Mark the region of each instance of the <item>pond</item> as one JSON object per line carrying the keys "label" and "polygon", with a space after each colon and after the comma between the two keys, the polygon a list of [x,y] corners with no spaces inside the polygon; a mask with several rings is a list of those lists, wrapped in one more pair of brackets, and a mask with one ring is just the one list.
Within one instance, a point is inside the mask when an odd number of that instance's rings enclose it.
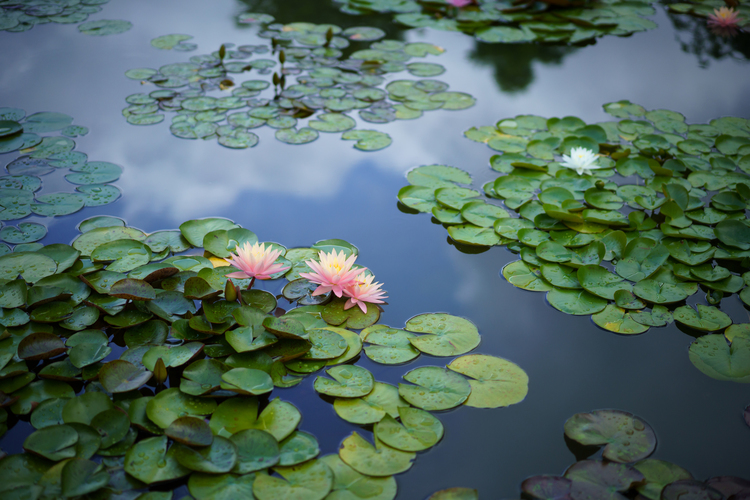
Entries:
{"label": "pond", "polygon": [[[427,313],[461,332],[430,347],[415,341],[403,363],[389,364],[364,350],[348,364],[367,370],[380,383],[405,386],[400,395],[441,422],[443,438],[410,461],[407,451],[384,459],[385,466],[358,465],[373,476],[395,476],[398,499],[422,499],[450,487],[475,488],[482,499],[520,498],[522,481],[536,475],[558,475],[588,458],[626,469],[624,487],[587,490],[596,498],[614,498],[644,477],[617,463],[651,458],[677,464],[701,482],[720,475],[750,479],[747,452],[750,447],[750,355],[747,202],[750,191],[749,34],[723,37],[708,30],[705,17],[682,13],[691,6],[625,2],[615,16],[629,16],[630,36],[604,34],[614,26],[579,14],[554,29],[517,12],[504,14],[513,27],[464,33],[420,26],[413,2],[321,0],[161,0],[37,2],[36,16],[72,16],[21,31],[10,12],[29,2],[5,0],[0,35],[2,129],[17,121],[25,133],[54,138],[38,146],[32,137],[10,146],[22,129],[1,131],[3,239],[10,249],[36,254],[40,245],[71,244],[86,257],[99,250],[115,282],[140,265],[181,254],[203,255],[203,246],[228,255],[226,238],[255,241],[247,232],[221,233],[211,248],[203,237],[208,231],[236,228],[225,221],[181,227],[193,247],[186,251],[176,231],[146,250],[144,234],[177,229],[191,219],[223,218],[287,249],[308,248],[322,240],[344,240],[315,247],[353,251],[388,293],[376,324],[421,333],[410,318]],[[73,324],[53,306],[71,300],[53,280],[32,289],[32,272],[0,256],[4,335],[0,335],[0,428],[7,425],[0,447],[9,456],[25,452],[59,460],[82,457],[107,466],[104,474],[80,459],[68,468],[37,457],[25,465],[0,460],[0,492],[12,499],[90,494],[105,498],[136,498],[153,481],[151,490],[201,499],[250,495],[238,486],[213,497],[196,486],[187,490],[189,468],[171,479],[148,470],[156,462],[127,466],[128,437],[150,444],[184,408],[155,423],[156,410],[111,438],[120,418],[136,398],[176,392],[190,363],[252,350],[217,327],[230,316],[205,320],[212,335],[185,334],[138,342],[126,332],[146,320],[185,325],[225,292],[223,276],[211,271],[188,303],[154,314],[137,295],[155,292],[141,280],[128,319],[111,320],[126,301],[84,281],[98,292],[96,317]],[[195,406],[258,398],[261,410],[275,398],[291,403],[302,417],[297,428],[318,440],[319,456],[334,454],[355,433],[372,443],[374,425],[344,420],[315,380],[326,377],[323,364],[297,363],[286,368],[314,372],[293,386],[291,371],[262,390],[236,378],[211,388],[220,398],[196,395]],[[654,453],[615,461],[599,448],[576,443],[573,415],[604,409],[622,410],[639,417],[622,425],[641,439],[653,428]],[[469,396],[467,378],[442,368],[465,355],[482,355],[518,378],[499,386],[499,403],[461,405]],[[53,452],[26,439],[41,427],[79,429],[103,409],[114,413],[100,419],[99,433],[123,450],[85,455],[78,437]],[[457,14],[466,16],[464,26],[490,25],[474,5],[462,13],[438,0],[423,7],[430,24],[446,27]],[[410,392],[404,374],[425,367],[441,367],[427,391],[455,402],[434,406]],[[98,330],[107,333],[78,336],[78,345],[102,343],[67,374],[37,377],[41,369],[74,356],[73,332]],[[100,368],[123,355],[143,379],[124,392],[101,376]],[[598,149],[600,170],[584,176],[558,165],[573,146]],[[296,306],[282,295],[287,279],[256,280],[252,285],[278,298],[277,317]],[[326,497],[326,479],[310,480],[302,467],[300,499]],[[280,337],[304,343],[310,334],[300,324],[268,327]],[[56,378],[69,387],[59,393],[24,395],[31,385]],[[257,498],[288,498],[289,490],[255,480]],[[74,393],[107,393],[106,403],[67,406]],[[118,230],[93,229],[123,223],[133,229],[124,247],[107,244]],[[285,95],[274,101],[275,80],[281,48],[285,53]],[[690,130],[671,112],[644,114],[645,109],[679,112],[687,124],[706,124],[722,116],[742,119]],[[631,450],[626,438],[597,421],[606,442]],[[316,309],[303,320],[308,330],[336,322]],[[207,343],[206,349],[171,356],[164,345],[192,344]],[[349,330],[356,334],[371,323],[353,306]],[[298,272],[318,250],[282,260]],[[365,483],[362,494],[327,498],[365,498],[387,481]],[[319,62],[341,50],[344,72]],[[272,105],[285,100],[307,102],[293,113]],[[711,251],[720,252],[689,264],[680,255]],[[345,463],[369,460],[361,443]],[[354,15],[367,5],[402,11]],[[263,363],[246,361],[220,369],[249,370]],[[578,438],[584,442],[597,432],[582,423]],[[149,279],[162,298],[167,280]],[[186,259],[169,260],[188,278]],[[356,340],[347,347],[324,361],[355,351]],[[81,244],[83,230],[103,235]],[[583,40],[574,45],[557,43],[573,34]],[[15,305],[10,298],[20,286],[25,297]],[[124,20],[87,27],[82,21]],[[254,292],[259,308],[271,295]],[[581,244],[557,244],[564,238],[582,238]],[[476,197],[476,211],[459,210]],[[334,477],[318,460],[319,474]],[[422,426],[434,421],[417,412]],[[658,500],[659,490],[640,493]],[[79,274],[80,260],[67,273]]]}

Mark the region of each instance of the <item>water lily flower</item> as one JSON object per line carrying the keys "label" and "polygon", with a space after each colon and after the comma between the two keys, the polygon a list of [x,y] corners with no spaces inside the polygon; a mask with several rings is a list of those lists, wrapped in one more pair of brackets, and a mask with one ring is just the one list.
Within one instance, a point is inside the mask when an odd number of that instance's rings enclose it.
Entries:
{"label": "water lily flower", "polygon": [[475,3],[475,1],[473,0],[447,0],[448,3],[456,7],[461,8]]}
{"label": "water lily flower", "polygon": [[732,8],[722,7],[719,9],[714,9],[714,14],[709,14],[707,23],[708,25],[714,33],[724,36],[733,36],[740,27],[740,19],[737,12]]}
{"label": "water lily flower", "polygon": [[342,249],[338,254],[334,249],[329,253],[319,252],[319,262],[311,260],[305,262],[315,272],[311,273],[300,273],[300,276],[307,279],[311,282],[319,285],[312,295],[315,296],[327,293],[331,291],[338,297],[342,297],[344,288],[353,283],[358,274],[367,268],[361,268],[351,269],[356,259],[356,255],[352,254],[348,259]]}
{"label": "water lily flower", "polygon": [[603,167],[595,165],[597,155],[591,150],[584,147],[575,147],[571,149],[570,156],[566,155],[562,155],[563,161],[561,166],[575,170],[578,175],[590,175],[592,169],[599,169]]}
{"label": "water lily flower", "polygon": [[381,290],[382,283],[373,283],[374,275],[366,276],[363,271],[356,277],[355,281],[345,288],[344,295],[349,298],[345,304],[344,309],[349,309],[357,305],[361,309],[363,313],[367,314],[367,302],[377,304],[384,303],[382,298],[387,298],[385,291]]}
{"label": "water lily flower", "polygon": [[279,263],[275,263],[276,259],[282,254],[282,250],[274,250],[270,245],[267,249],[264,244],[260,244],[256,243],[252,245],[247,241],[242,246],[237,248],[237,254],[231,254],[229,259],[224,259],[229,264],[241,270],[239,271],[225,275],[229,278],[236,278],[241,279],[250,278],[262,280],[270,279],[271,275],[290,269],[289,267]]}

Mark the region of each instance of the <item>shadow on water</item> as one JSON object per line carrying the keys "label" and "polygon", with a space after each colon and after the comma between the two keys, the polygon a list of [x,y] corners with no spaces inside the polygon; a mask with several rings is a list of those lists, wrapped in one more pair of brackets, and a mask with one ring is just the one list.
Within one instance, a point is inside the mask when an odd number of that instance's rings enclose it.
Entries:
{"label": "shadow on water", "polygon": [[537,62],[547,65],[561,65],[566,56],[580,50],[576,47],[557,45],[546,45],[530,43],[526,44],[488,44],[476,41],[474,48],[468,57],[483,66],[494,67],[494,78],[500,90],[507,93],[511,93],[524,91],[533,82],[535,77],[533,64]]}

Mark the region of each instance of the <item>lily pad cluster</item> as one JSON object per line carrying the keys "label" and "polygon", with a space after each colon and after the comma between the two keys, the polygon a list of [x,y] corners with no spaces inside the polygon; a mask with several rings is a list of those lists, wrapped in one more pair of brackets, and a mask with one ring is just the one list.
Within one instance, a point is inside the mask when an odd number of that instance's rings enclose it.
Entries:
{"label": "lily pad cluster", "polygon": [[[710,15],[715,15],[714,11],[729,5],[722,0],[691,0],[686,2],[680,1],[666,4],[670,12],[681,14],[689,14],[696,17],[708,19]],[[739,26],[748,25],[750,22],[750,6],[738,3],[731,8],[739,14]]]}
{"label": "lily pad cluster", "polygon": [[[750,192],[750,121],[731,117],[715,119],[708,124],[688,125],[681,114],[667,110],[647,110],[626,100],[605,105],[605,110],[621,120],[588,125],[578,117],[548,118],[527,115],[501,120],[495,125],[467,130],[466,137],[502,153],[491,158],[491,168],[502,175],[484,185],[481,192],[464,186],[472,182],[469,173],[449,166],[435,165],[417,167],[406,175],[410,184],[399,191],[400,202],[417,211],[431,213],[456,243],[479,248],[502,244],[522,258],[504,267],[502,275],[516,287],[546,293],[549,304],[566,314],[589,315],[599,327],[621,334],[637,334],[676,321],[684,329],[696,333],[722,331],[733,322],[718,306],[723,299],[737,293],[747,306],[750,302],[750,228],[746,214]],[[574,148],[584,148],[599,154],[592,175],[580,175],[558,163],[559,157]],[[685,301],[701,290],[707,302],[694,308]],[[750,353],[741,341],[735,348]]]}
{"label": "lily pad cluster", "polygon": [[[231,148],[248,148],[256,145],[260,138],[250,130],[265,126],[275,129],[275,138],[289,144],[304,144],[316,140],[320,133],[342,133],[342,139],[356,141],[353,147],[366,151],[380,150],[391,144],[390,135],[376,130],[356,129],[357,121],[348,114],[357,111],[360,120],[372,123],[383,124],[399,119],[417,119],[426,111],[436,109],[459,110],[472,106],[476,100],[466,93],[450,91],[448,84],[431,78],[445,72],[444,66],[429,62],[410,62],[414,58],[440,54],[445,50],[429,43],[406,43],[395,40],[381,40],[386,34],[378,28],[358,27],[343,29],[334,25],[317,25],[309,23],[269,24],[267,17],[255,16],[253,22],[263,22],[260,36],[269,40],[268,45],[222,45],[219,51],[191,57],[189,61],[165,65],[158,69],[142,68],[129,70],[125,76],[160,88],[149,93],[137,93],[126,98],[128,105],[122,112],[130,124],[151,126],[164,120],[166,112],[175,112],[170,129],[173,135],[187,139],[216,139],[221,145]],[[386,81],[385,75],[404,71],[421,79]],[[354,42],[374,41],[368,49],[345,51]],[[217,96],[207,94],[213,91],[223,92]],[[252,78],[243,81],[245,74]]]}
{"label": "lily pad cluster", "polygon": [[[79,496],[90,494],[136,496],[150,486],[170,481],[185,481],[193,498],[324,499],[332,492],[342,497],[392,499],[397,494],[394,475],[410,468],[417,451],[427,450],[442,438],[444,427],[430,412],[459,406],[496,407],[518,403],[526,396],[528,377],[517,365],[497,357],[465,353],[477,347],[480,335],[468,320],[444,314],[423,314],[410,319],[402,331],[378,324],[379,306],[344,310],[344,299],[312,293],[316,286],[298,276],[322,250],[358,254],[357,248],[344,240],[322,240],[308,248],[288,248],[272,243],[286,269],[271,277],[287,280],[280,295],[251,287],[251,279],[226,279],[233,270],[224,259],[241,244],[257,242],[257,235],[229,220],[213,218],[187,221],[177,229],[147,234],[114,217],[100,216],[84,220],[72,245],[52,244],[37,250],[0,255],[0,325],[0,430],[3,434],[21,418],[29,420],[34,430],[24,441],[24,453],[0,458],[0,495],[15,497]],[[373,443],[355,432],[345,439],[338,454],[320,457],[316,437],[298,429],[302,416],[294,405],[275,396],[273,390],[298,385],[306,375],[326,369],[314,382],[315,390],[330,399],[337,413],[349,421],[373,424]],[[445,367],[420,367],[407,373],[398,388],[375,380],[369,371],[354,364],[365,343],[381,348],[372,359],[391,364],[403,349],[402,339],[420,351],[455,358]],[[152,495],[171,499],[171,493],[148,492]],[[289,311],[279,307],[282,300],[293,306]],[[203,249],[199,254],[184,254],[192,248]]]}
{"label": "lily pad cluster", "polygon": [[644,17],[653,15],[655,10],[648,1],[620,1],[614,0],[583,2],[564,0],[548,0],[537,2],[517,2],[486,0],[466,2],[467,6],[457,7],[445,0],[335,0],[342,5],[342,11],[358,15],[376,12],[382,13],[389,12],[394,13],[396,21],[406,26],[419,28],[426,27],[448,31],[461,31],[487,43],[512,43],[535,42],[580,44],[593,42],[595,38],[607,35],[628,36],[635,32],[644,31],[656,28],[656,23]]}
{"label": "lily pad cluster", "polygon": [[[705,481],[696,480],[687,470],[673,463],[648,457],[653,453],[656,442],[654,431],[644,420],[627,412],[616,410],[598,410],[588,413],[578,413],[565,422],[565,435],[578,461],[572,465],[561,475],[539,475],[528,478],[520,485],[524,498],[566,500],[585,497],[618,500],[629,498],[656,500],[687,498],[718,500],[737,500],[750,496],[750,481],[739,477],[725,476],[712,477]],[[600,451],[601,458],[590,457]]]}
{"label": "lily pad cluster", "polygon": [[[23,109],[0,107],[0,153],[18,152],[22,155],[6,164],[0,180],[0,221],[16,221],[31,215],[43,217],[61,216],[76,212],[87,206],[101,206],[112,202],[120,197],[120,189],[110,184],[118,179],[122,171],[118,165],[101,161],[88,161],[87,154],[76,151],[74,138],[88,134],[88,127],[72,124],[73,118],[65,114],[53,112],[41,112],[27,116]],[[21,222],[16,226],[4,225],[0,222],[0,240],[15,245],[16,252],[41,248],[37,241],[44,237],[47,231],[44,225],[34,222]],[[57,171],[67,171],[65,179],[76,186],[76,193],[59,192],[41,193],[42,177]],[[9,253],[11,248],[0,242],[0,255]],[[42,136],[51,132],[60,134]]]}
{"label": "lily pad cluster", "polygon": [[121,33],[129,30],[132,26],[131,22],[120,20],[101,20],[85,22],[90,14],[98,13],[109,0],[77,0],[73,1],[47,0],[6,0],[0,3],[0,30],[12,32],[21,32],[28,31],[36,25],[51,23],[66,24],[78,24],[79,31],[85,34],[98,36]]}

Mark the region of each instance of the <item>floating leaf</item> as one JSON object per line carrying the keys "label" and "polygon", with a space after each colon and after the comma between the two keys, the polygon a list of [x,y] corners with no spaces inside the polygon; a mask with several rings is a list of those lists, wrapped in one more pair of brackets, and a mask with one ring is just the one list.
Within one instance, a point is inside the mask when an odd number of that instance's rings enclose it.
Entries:
{"label": "floating leaf", "polygon": [[515,364],[504,359],[485,355],[476,354],[459,357],[454,360],[446,367],[470,378],[471,394],[464,404],[468,406],[483,408],[493,408],[515,404],[523,400],[528,392],[528,376],[522,369]]}
{"label": "floating leaf", "polygon": [[415,453],[401,451],[387,446],[378,439],[376,434],[374,438],[375,446],[372,445],[354,432],[343,441],[339,451],[339,455],[342,461],[358,472],[369,476],[382,477],[404,472],[410,468],[415,457]]}
{"label": "floating leaf", "polygon": [[403,378],[416,385],[399,384],[399,394],[412,405],[429,411],[444,410],[457,406],[467,400],[471,392],[471,386],[465,378],[455,373],[439,367],[430,366],[417,368],[406,373]]}
{"label": "floating leaf", "polygon": [[629,413],[616,410],[597,410],[590,413],[579,413],[567,420],[565,426],[565,433],[567,437],[585,445],[606,445],[603,451],[603,457],[614,462],[627,463],[636,461],[647,457],[654,451],[656,444],[656,437],[649,425],[639,418]]}

